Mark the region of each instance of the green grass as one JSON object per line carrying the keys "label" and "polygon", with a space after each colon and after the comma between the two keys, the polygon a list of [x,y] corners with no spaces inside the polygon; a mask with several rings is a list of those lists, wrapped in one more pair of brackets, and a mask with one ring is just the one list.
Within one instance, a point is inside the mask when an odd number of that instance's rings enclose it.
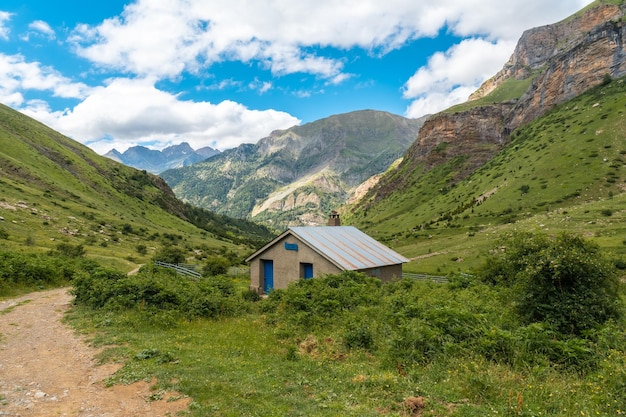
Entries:
{"label": "green grass", "polygon": [[[437,416],[507,416],[620,415],[624,410],[626,360],[624,322],[606,326],[594,348],[599,358],[596,366],[582,370],[572,369],[548,362],[539,354],[533,354],[532,343],[552,343],[531,327],[519,330],[507,312],[505,298],[495,290],[471,285],[467,288],[427,283],[414,283],[412,287],[394,292],[388,284],[383,285],[375,303],[367,302],[367,307],[331,307],[325,314],[321,310],[312,317],[314,324],[302,327],[295,324],[303,318],[284,305],[276,309],[273,298],[248,305],[249,312],[232,317],[178,321],[175,326],[163,326],[145,319],[145,314],[139,309],[121,311],[91,310],[77,304],[67,317],[72,324],[90,336],[95,345],[103,348],[101,362],[120,362],[125,364],[107,383],[114,384],[157,379],[153,389],[155,399],[172,390],[192,398],[189,416],[414,416],[403,403],[408,397],[422,396],[426,404],[420,415]],[[398,364],[389,360],[387,343],[398,340],[398,329],[406,326],[405,319],[414,320],[423,313],[431,319],[417,322],[421,327],[417,332],[450,330],[448,335],[436,336],[442,345],[423,360]],[[357,317],[378,334],[373,349],[346,348],[346,325]],[[488,360],[479,350],[486,349],[499,356],[493,341],[519,343],[518,359]],[[335,294],[329,289],[326,299],[330,301],[340,294],[350,294],[352,302],[362,296],[349,290]],[[388,319],[398,320],[397,328],[385,330]],[[528,343],[513,341],[517,337],[528,337]],[[394,310],[385,305],[388,301],[397,303]],[[297,289],[293,288],[292,296],[299,297]]]}
{"label": "green grass", "polygon": [[626,248],[621,237],[624,233],[626,174],[626,147],[622,141],[626,131],[624,78],[596,88],[553,110],[543,117],[513,133],[510,142],[492,159],[467,177],[458,179],[469,159],[457,158],[428,170],[419,164],[414,168],[405,163],[387,173],[388,184],[403,183],[402,187],[379,202],[353,208],[344,217],[344,224],[353,224],[410,258],[419,258],[405,266],[408,272],[445,273],[462,271],[469,272],[481,262],[494,237],[514,228],[550,231],[566,230],[580,233],[597,241],[602,247],[618,256],[626,256]]}
{"label": "green grass", "polygon": [[496,103],[501,103],[518,99],[526,92],[532,83],[533,77],[520,80],[510,78],[501,83],[496,89],[487,95],[478,99],[465,102],[451,107],[445,110],[446,113],[452,113],[466,111],[473,108]]}
{"label": "green grass", "polygon": [[[247,315],[241,317],[214,321],[206,320],[183,323],[174,330],[151,329],[137,324],[131,328],[113,325],[104,329],[117,345],[127,346],[123,349],[111,348],[103,354],[109,360],[121,360],[127,362],[109,383],[127,383],[156,376],[159,382],[154,391],[174,390],[192,397],[191,415],[204,416],[252,416],[256,415],[297,416],[378,416],[377,408],[396,410],[388,415],[399,415],[399,403],[413,392],[411,384],[395,374],[372,364],[372,358],[358,354],[342,360],[333,359],[329,354],[305,355],[295,353],[278,340],[272,328],[267,326],[259,316]],[[172,362],[159,363],[160,354],[148,359],[137,359],[137,355],[145,351],[154,351],[168,354],[175,358]],[[85,313],[75,308],[72,321]],[[99,343],[110,343],[109,339],[103,338]],[[101,332],[104,328],[100,327],[89,330]]]}

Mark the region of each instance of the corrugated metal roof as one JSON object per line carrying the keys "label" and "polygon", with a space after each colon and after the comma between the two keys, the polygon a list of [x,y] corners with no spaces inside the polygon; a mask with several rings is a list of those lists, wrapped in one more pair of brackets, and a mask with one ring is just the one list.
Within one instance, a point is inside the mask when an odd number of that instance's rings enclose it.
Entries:
{"label": "corrugated metal roof", "polygon": [[288,230],[339,267],[345,270],[358,270],[385,266],[408,262],[406,258],[399,254],[352,226],[321,226],[317,227],[292,227]]}

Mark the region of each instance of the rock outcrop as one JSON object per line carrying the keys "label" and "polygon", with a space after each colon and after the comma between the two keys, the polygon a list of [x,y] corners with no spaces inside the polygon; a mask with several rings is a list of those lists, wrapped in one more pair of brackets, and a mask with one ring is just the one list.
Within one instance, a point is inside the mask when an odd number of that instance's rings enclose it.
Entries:
{"label": "rock outcrop", "polygon": [[508,133],[505,122],[515,103],[504,103],[495,105],[476,107],[460,113],[441,113],[425,122],[416,141],[408,150],[405,156],[404,163],[409,163],[417,161],[425,162],[428,167],[435,166],[455,156],[471,154],[478,159],[477,163],[486,162],[508,139]]}
{"label": "rock outcrop", "polygon": [[592,32],[596,32],[609,22],[617,22],[624,16],[624,10],[617,5],[598,5],[555,24],[529,29],[523,33],[511,57],[500,72],[486,82],[475,92],[470,96],[470,100],[478,99],[487,95],[493,91],[506,80],[512,78],[520,80],[531,77],[533,73],[539,70],[551,60],[559,55],[565,54],[579,47]]}
{"label": "rock outcrop", "polygon": [[[437,114],[428,119],[420,131],[417,140],[408,150],[398,170],[420,166],[427,170],[461,155],[467,158],[462,170],[456,173],[455,181],[464,178],[491,158],[507,142],[512,131],[540,117],[557,105],[565,102],[597,85],[626,75],[626,53],[625,49],[626,29],[626,5],[606,4],[599,1],[559,23],[527,30],[521,37],[512,56],[500,72],[486,82],[471,96],[468,104],[479,99],[486,97],[508,80],[530,80],[530,86],[521,97],[504,103],[477,105],[473,108],[456,112],[448,111]],[[378,200],[404,186],[405,179],[395,176],[393,185],[383,177],[378,188],[374,187],[366,199]]]}

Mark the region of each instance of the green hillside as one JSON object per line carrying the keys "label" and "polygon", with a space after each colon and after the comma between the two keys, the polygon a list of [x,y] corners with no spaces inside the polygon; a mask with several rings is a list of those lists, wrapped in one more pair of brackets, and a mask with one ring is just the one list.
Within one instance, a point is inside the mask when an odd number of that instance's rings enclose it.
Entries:
{"label": "green hillside", "polygon": [[457,180],[456,175],[467,161],[467,157],[460,157],[427,171],[422,165],[411,171],[408,164],[402,164],[383,178],[383,186],[392,187],[402,179],[405,186],[378,202],[375,195],[370,195],[359,206],[348,208],[346,220],[387,243],[414,260],[405,269],[422,272],[469,271],[478,264],[495,236],[512,229],[555,231],[565,230],[583,233],[597,241],[601,246],[618,254],[626,253],[625,194],[626,129],[624,79],[619,79],[598,87],[557,108],[538,120],[512,133],[511,142],[492,160],[463,180]]}
{"label": "green hillside", "polygon": [[5,106],[0,106],[0,223],[0,250],[31,252],[49,251],[62,243],[84,246],[87,256],[127,271],[149,260],[160,247],[178,245],[188,254],[196,254],[229,251],[244,254],[253,246],[271,236],[267,229],[245,221],[235,220],[184,204],[177,199],[164,181],[158,177],[123,165],[98,155],[88,148]]}

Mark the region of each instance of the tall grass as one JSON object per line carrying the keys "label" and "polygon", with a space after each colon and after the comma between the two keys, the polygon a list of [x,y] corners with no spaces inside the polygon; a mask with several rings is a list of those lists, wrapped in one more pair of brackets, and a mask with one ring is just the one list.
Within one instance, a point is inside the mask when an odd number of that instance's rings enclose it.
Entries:
{"label": "tall grass", "polygon": [[[360,274],[348,273],[297,282],[285,290],[276,290],[266,299],[254,302],[235,284],[189,281],[181,285],[179,277],[158,276],[149,288],[197,288],[180,292],[178,303],[160,304],[160,309],[152,310],[143,286],[116,283],[129,278],[113,277],[109,284],[118,292],[98,309],[78,299],[68,319],[93,337],[93,343],[104,347],[101,361],[122,361],[125,365],[108,383],[124,383],[156,377],[155,398],[172,389],[192,398],[189,414],[195,416],[407,416],[422,415],[445,416],[510,416],[619,415],[626,410],[626,322],[614,319],[580,336],[562,335],[543,322],[522,324],[509,288],[490,285],[468,276],[451,276],[448,285],[406,280],[385,284]],[[202,316],[185,313],[185,297],[195,297],[196,291],[230,300],[239,307],[225,314]],[[230,290],[214,292],[201,289],[217,285]],[[142,282],[155,271],[144,271],[145,278],[131,278],[132,282]],[[118,302],[121,297],[135,303]]]}

